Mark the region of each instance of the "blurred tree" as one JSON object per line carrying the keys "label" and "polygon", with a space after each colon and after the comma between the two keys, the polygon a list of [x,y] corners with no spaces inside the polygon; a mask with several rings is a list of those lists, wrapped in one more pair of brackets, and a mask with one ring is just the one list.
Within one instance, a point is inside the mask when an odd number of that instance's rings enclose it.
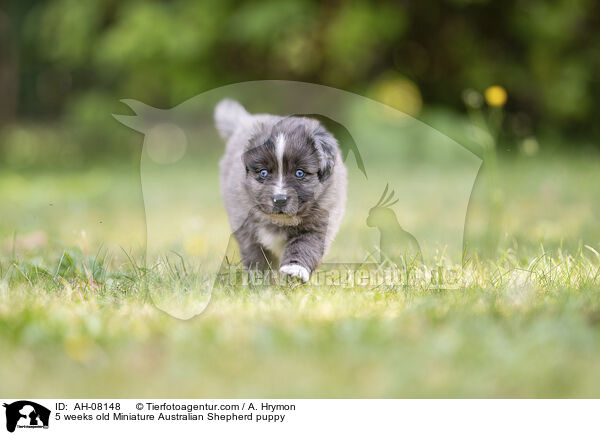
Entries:
{"label": "blurred tree", "polygon": [[17,72],[17,52],[11,23],[8,16],[0,9],[0,112],[0,126],[14,120],[16,114],[17,96],[19,78]]}
{"label": "blurred tree", "polygon": [[[468,87],[481,91],[497,83],[508,90],[504,134],[508,137],[526,138],[532,134],[568,135],[598,142],[600,135],[599,85],[600,68],[600,3],[592,0],[507,0],[503,2],[484,0],[363,1],[269,0],[235,2],[231,0],[159,0],[122,2],[115,0],[5,0],[0,8],[0,85],[3,94],[0,106],[0,120],[12,117],[16,111],[21,119],[65,120],[86,138],[86,154],[110,145],[107,131],[120,98],[131,97],[159,107],[171,107],[203,91],[229,83],[259,79],[283,79],[316,82],[392,101],[410,93],[425,111],[436,106],[462,112],[461,93]],[[390,77],[395,77],[409,93],[389,85]],[[392,94],[383,96],[381,90],[389,89]]]}

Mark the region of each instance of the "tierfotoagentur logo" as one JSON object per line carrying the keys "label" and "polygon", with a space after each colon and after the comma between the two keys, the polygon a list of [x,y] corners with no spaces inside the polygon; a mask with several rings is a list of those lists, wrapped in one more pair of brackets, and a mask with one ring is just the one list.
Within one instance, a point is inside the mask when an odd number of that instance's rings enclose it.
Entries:
{"label": "tierfotoagentur logo", "polygon": [[8,432],[14,432],[16,428],[19,429],[35,429],[40,428],[47,429],[49,426],[49,420],[51,411],[47,408],[35,402],[25,400],[21,400],[8,404],[2,404],[5,408],[6,422],[6,428]]}
{"label": "tierfotoagentur logo", "polygon": [[[196,96],[168,110],[157,109],[135,100],[122,100],[135,114],[114,116],[119,122],[144,135],[140,167],[146,222],[146,269],[145,286],[155,306],[175,317],[186,319],[202,313],[210,302],[214,285],[255,286],[279,284],[341,286],[389,286],[397,288],[432,287],[444,289],[461,287],[465,229],[469,202],[483,159],[434,128],[401,111],[362,96],[326,86],[290,81],[256,81],[224,86]],[[347,182],[336,181],[342,207],[323,206],[318,209],[325,228],[335,228],[333,238],[324,230],[307,244],[309,237],[299,231],[294,240],[298,243],[297,254],[319,259],[308,270],[295,265],[284,265],[298,280],[285,274],[278,263],[287,253],[281,235],[284,226],[294,227],[299,199],[322,206],[322,190],[340,169],[347,173]],[[276,179],[277,158],[271,164],[265,160],[285,130],[289,141],[301,138],[305,128],[326,146],[316,153],[327,157],[332,136],[339,146],[338,162],[290,172],[291,185]],[[232,197],[224,185],[237,186],[223,170],[243,161],[246,168],[259,163],[265,167],[253,169],[254,179],[246,179],[246,188],[257,200],[253,205]],[[286,192],[283,218],[266,209],[273,192],[282,187]],[[273,231],[258,231],[257,217],[272,216]],[[231,144],[222,138],[233,137],[234,142],[253,146],[232,157]],[[231,111],[235,122],[219,118],[217,106]],[[226,210],[226,203],[237,211],[233,218]]]}

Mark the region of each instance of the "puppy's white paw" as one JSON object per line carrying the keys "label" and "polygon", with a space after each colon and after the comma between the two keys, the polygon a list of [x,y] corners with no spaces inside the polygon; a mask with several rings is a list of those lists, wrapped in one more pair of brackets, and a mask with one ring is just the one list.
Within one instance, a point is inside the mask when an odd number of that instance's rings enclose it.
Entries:
{"label": "puppy's white paw", "polygon": [[295,264],[288,264],[280,267],[279,272],[296,277],[300,279],[305,283],[309,280],[310,273],[307,269],[302,266]]}

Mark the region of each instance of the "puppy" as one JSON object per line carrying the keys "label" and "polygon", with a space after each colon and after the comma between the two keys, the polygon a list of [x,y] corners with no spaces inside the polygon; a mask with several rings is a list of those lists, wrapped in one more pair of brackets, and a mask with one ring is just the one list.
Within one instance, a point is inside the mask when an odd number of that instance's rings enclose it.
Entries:
{"label": "puppy", "polygon": [[345,210],[347,183],[347,175],[337,140],[316,120],[304,117],[283,117],[265,114],[250,114],[237,102],[226,98],[215,107],[215,125],[226,142],[226,152],[220,162],[220,175],[221,191],[235,237],[238,243],[243,264],[248,269],[268,270],[278,267],[280,272],[307,281],[326,253],[337,232]]}

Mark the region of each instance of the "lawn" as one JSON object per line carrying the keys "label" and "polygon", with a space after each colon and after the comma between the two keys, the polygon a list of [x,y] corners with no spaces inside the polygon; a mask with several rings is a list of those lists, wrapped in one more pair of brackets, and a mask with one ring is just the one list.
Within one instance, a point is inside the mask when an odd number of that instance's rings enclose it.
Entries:
{"label": "lawn", "polygon": [[[209,284],[198,277],[192,254],[214,257],[212,236],[191,239],[181,247],[182,261],[164,270],[145,257],[147,219],[162,223],[167,217],[146,216],[137,163],[121,164],[68,171],[0,171],[0,193],[3,204],[0,226],[0,348],[1,395],[15,397],[521,397],[600,397],[600,232],[597,190],[600,180],[597,161],[581,155],[503,158],[499,168],[503,201],[497,249],[490,256],[469,249],[464,261],[464,286],[447,291],[431,286],[380,285],[360,287],[297,285],[270,288],[222,287],[214,289],[204,312],[186,321],[156,309],[149,288],[175,293],[184,309],[201,294],[181,292],[193,278],[205,295]],[[474,190],[467,221],[466,238],[475,242],[480,238],[486,196],[478,183]],[[220,209],[218,191],[214,193],[210,209]],[[210,220],[197,230],[201,234],[214,225]],[[353,246],[341,233],[342,250]],[[363,221],[366,216],[349,209],[349,215]]]}

